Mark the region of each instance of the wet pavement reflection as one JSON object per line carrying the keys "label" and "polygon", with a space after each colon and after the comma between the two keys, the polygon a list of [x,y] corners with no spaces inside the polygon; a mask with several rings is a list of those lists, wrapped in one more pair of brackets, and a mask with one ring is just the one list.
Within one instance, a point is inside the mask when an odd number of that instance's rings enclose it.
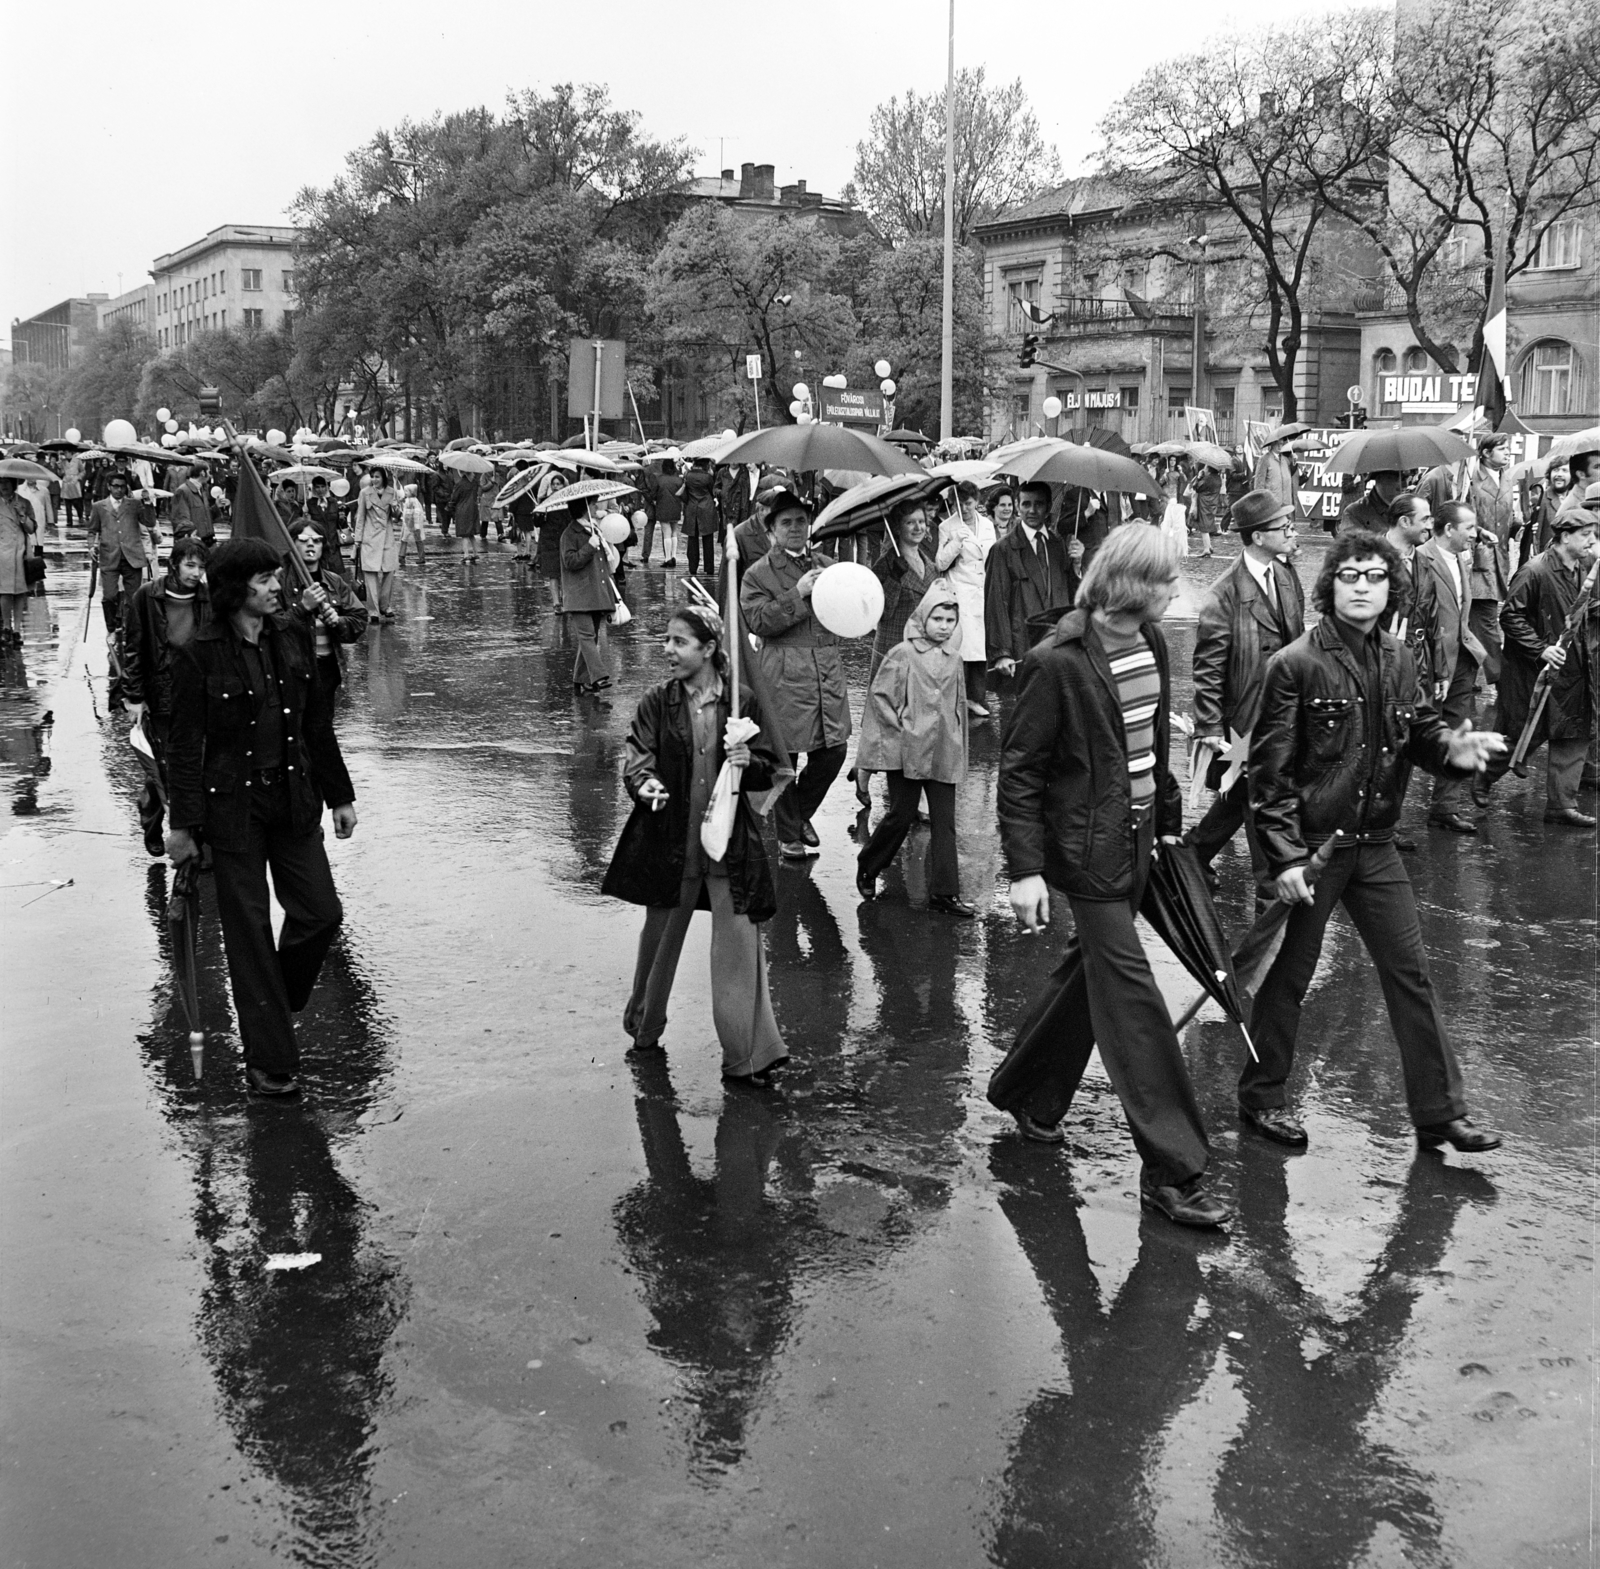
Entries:
{"label": "wet pavement reflection", "polygon": [[[1382,1565],[1582,1563],[1588,1551],[1596,938],[1594,839],[1542,824],[1540,785],[1508,782],[1480,841],[1430,833],[1413,801],[1404,819],[1427,945],[1477,1116],[1508,1134],[1504,1152],[1475,1159],[1416,1156],[1379,991],[1351,925],[1336,915],[1307,1007],[1294,1085],[1313,1143],[1300,1157],[1239,1135],[1232,1100],[1242,1043],[1211,1006],[1184,1033],[1235,1224],[1225,1237],[1185,1233],[1138,1210],[1135,1160],[1110,1088],[1094,1063],[1059,1152],[1021,1143],[982,1090],[1062,937],[1027,941],[1008,917],[993,825],[998,726],[977,726],[957,816],[970,924],[929,916],[918,829],[872,905],[853,894],[858,808],[842,779],[817,817],[823,857],[778,871],[779,910],[766,932],[774,1006],[793,1060],[777,1094],[725,1089],[711,1027],[705,923],[686,942],[661,1062],[630,1064],[620,1025],[639,917],[597,891],[626,814],[622,746],[680,575],[633,571],[609,700],[573,695],[572,646],[539,573],[495,551],[469,567],[438,545],[402,576],[397,621],[353,647],[337,712],[362,822],[331,854],[348,920],[303,1022],[307,1095],[300,1107],[250,1105],[244,1097],[212,892],[204,888],[199,963],[208,1057],[195,1080],[162,919],[170,876],[139,845],[126,721],[106,713],[102,634],[77,644],[86,576],[80,536],[59,537],[20,652],[0,658],[0,891],[7,969],[5,1310],[12,1367],[4,1528],[16,1563],[600,1564]],[[1243,842],[1220,859],[1225,922],[1242,931],[1251,897]],[[1153,963],[1175,1006],[1194,988],[1151,939]],[[1184,711],[1190,623],[1169,626]],[[1186,603],[1222,564],[1189,562]],[[858,712],[865,650],[848,656]]]}

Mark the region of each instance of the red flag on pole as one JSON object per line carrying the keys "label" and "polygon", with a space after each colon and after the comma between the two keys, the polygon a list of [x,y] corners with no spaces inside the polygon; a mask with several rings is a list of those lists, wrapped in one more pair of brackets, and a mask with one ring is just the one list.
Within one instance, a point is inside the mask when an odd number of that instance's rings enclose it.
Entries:
{"label": "red flag on pole", "polygon": [[302,588],[311,586],[310,572],[294,543],[243,443],[229,426],[225,426],[233,442],[239,465],[239,482],[233,502],[232,538],[259,538],[287,559],[290,571]]}

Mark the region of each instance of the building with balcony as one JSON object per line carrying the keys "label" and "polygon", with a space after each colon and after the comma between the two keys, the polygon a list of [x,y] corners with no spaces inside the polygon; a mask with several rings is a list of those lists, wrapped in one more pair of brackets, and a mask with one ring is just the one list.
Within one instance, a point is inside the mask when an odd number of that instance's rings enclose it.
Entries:
{"label": "building with balcony", "polygon": [[92,293],[82,297],[72,297],[27,319],[14,319],[11,334],[13,365],[34,364],[51,371],[66,372],[78,363],[98,328],[98,309],[109,297],[102,293]]}
{"label": "building with balcony", "polygon": [[[1527,429],[1546,437],[1584,428],[1600,420],[1600,234],[1600,219],[1592,211],[1551,224],[1529,266],[1507,281],[1507,392],[1510,410]],[[1365,390],[1369,425],[1434,424],[1476,406],[1477,376],[1445,368],[1417,343],[1398,286],[1378,279],[1358,295],[1362,367],[1359,379]],[[1451,316],[1475,321],[1484,311],[1480,282],[1485,267],[1480,247],[1446,250],[1453,275],[1461,280]],[[1465,343],[1456,355],[1458,366],[1465,366]]]}
{"label": "building with balcony", "polygon": [[151,326],[163,351],[183,345],[203,331],[233,328],[276,330],[291,324],[296,305],[294,282],[294,250],[301,231],[293,226],[223,225],[182,249],[156,258],[151,268],[152,300]]}
{"label": "building with balcony", "polygon": [[[1228,222],[1214,217],[1202,243],[1192,216],[1134,205],[1102,179],[1078,178],[974,228],[974,242],[982,251],[988,331],[1010,360],[1025,334],[1038,334],[1037,365],[1011,368],[1003,386],[990,388],[992,439],[1051,432],[1042,410],[1046,396],[1060,397],[1065,409],[1055,429],[1107,426],[1127,439],[1153,442],[1186,436],[1184,409],[1191,404],[1213,409],[1222,441],[1237,442],[1247,420],[1280,421],[1284,403],[1267,361],[1264,292],[1249,247]],[[1330,424],[1347,408],[1345,393],[1360,367],[1360,330],[1354,313],[1355,291],[1371,270],[1370,249],[1353,229],[1324,221],[1318,232],[1315,305],[1307,312],[1294,378],[1299,419]],[[1196,377],[1196,297],[1204,303]]]}

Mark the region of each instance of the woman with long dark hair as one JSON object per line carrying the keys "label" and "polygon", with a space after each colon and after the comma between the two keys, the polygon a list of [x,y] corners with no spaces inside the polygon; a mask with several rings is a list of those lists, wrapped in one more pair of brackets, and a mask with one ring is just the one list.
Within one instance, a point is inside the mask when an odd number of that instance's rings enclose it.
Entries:
{"label": "woman with long dark hair", "polygon": [[[668,623],[663,649],[671,676],[645,693],[632,722],[624,778],[634,805],[601,888],[605,894],[647,907],[630,998],[623,1019],[635,1055],[660,1050],[670,994],[683,941],[696,908],[712,914],[711,967],[713,1020],[722,1047],[724,1079],[764,1087],[788,1053],[772,1012],[761,926],[776,910],[773,882],[748,792],[770,787],[777,760],[762,734],[729,743],[730,702],[721,619],[709,609],[681,606]],[[724,761],[742,766],[743,776],[724,853],[714,860],[702,841],[701,829]],[[747,693],[742,717],[762,726],[762,711]]]}

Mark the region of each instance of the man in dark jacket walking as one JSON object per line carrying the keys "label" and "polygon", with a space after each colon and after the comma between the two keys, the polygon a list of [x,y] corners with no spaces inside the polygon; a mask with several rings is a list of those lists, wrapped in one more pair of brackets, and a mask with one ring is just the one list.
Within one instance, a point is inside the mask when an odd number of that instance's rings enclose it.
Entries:
{"label": "man in dark jacket walking", "polygon": [[1022,486],[1018,496],[1018,524],[992,548],[985,564],[985,647],[990,668],[1010,677],[1039,636],[1028,624],[1049,612],[1063,610],[1074,602],[1078,584],[1078,565],[1085,551],[1081,541],[1065,542],[1049,528],[1051,494],[1048,484],[1033,481]]}
{"label": "man in dark jacket walking", "polygon": [[1168,769],[1170,679],[1166,646],[1158,625],[1179,579],[1175,554],[1159,530],[1127,526],[1111,533],[1086,572],[1077,605],[1022,663],[1018,695],[1002,747],[997,808],[1014,912],[1031,933],[1049,923],[1052,887],[1065,894],[1076,927],[1063,957],[1020,1027],[1013,1047],[988,1084],[988,1100],[1014,1117],[1024,1137],[1054,1144],[1092,1050],[1098,1046],[1141,1156],[1140,1201],[1183,1225],[1220,1226],[1231,1212],[1207,1190],[1208,1141],[1177,1036],[1134,925],[1156,841],[1177,835],[1183,819],[1178,788]]}
{"label": "man in dark jacket walking", "polygon": [[[1277,1143],[1304,1148],[1307,1134],[1288,1104],[1287,1089],[1303,1003],[1320,955],[1324,930],[1336,902],[1345,905],[1377,971],[1402,1059],[1408,1106],[1421,1147],[1481,1151],[1499,1146],[1499,1136],[1474,1127],[1467,1116],[1462,1080],[1432,986],[1414,896],[1393,836],[1412,767],[1471,775],[1505,746],[1498,734],[1449,729],[1420,688],[1411,650],[1379,628],[1397,558],[1387,539],[1355,532],[1331,543],[1312,600],[1325,619],[1271,659],[1250,751],[1251,794],[1258,828],[1282,901],[1293,906],[1279,955],[1264,979],[1252,1009],[1252,1036],[1259,1060],[1247,1062],[1239,1083],[1240,1116],[1247,1126]],[[1313,886],[1306,872],[1312,853],[1338,833],[1339,843]]]}
{"label": "man in dark jacket walking", "polygon": [[[1256,719],[1267,661],[1304,631],[1303,591],[1298,575],[1280,559],[1293,538],[1292,508],[1265,490],[1252,490],[1230,508],[1230,527],[1241,536],[1242,554],[1213,587],[1199,608],[1193,663],[1195,733],[1191,754],[1191,771],[1205,771],[1208,785],[1220,791],[1209,811],[1185,836],[1207,869],[1220,851],[1244,825],[1261,902],[1270,902],[1272,881],[1248,808],[1248,780],[1241,759]],[[1226,790],[1221,787],[1228,770],[1223,756],[1231,748],[1240,749],[1241,763]]]}
{"label": "man in dark jacket walking", "polygon": [[[1496,728],[1509,738],[1520,737],[1530,715],[1535,683],[1545,666],[1552,672],[1548,700],[1530,752],[1543,740],[1548,748],[1545,821],[1585,829],[1596,827],[1596,817],[1578,808],[1578,790],[1594,725],[1596,701],[1594,659],[1596,636],[1600,629],[1600,597],[1593,594],[1570,645],[1563,650],[1558,643],[1594,560],[1597,514],[1578,509],[1564,511],[1551,521],[1554,543],[1519,570],[1501,612],[1505,656],[1497,693]],[[1474,788],[1475,805],[1487,808],[1489,787],[1510,767],[1508,757],[1496,758]]]}
{"label": "man in dark jacket walking", "polygon": [[[176,663],[168,761],[170,823],[167,852],[179,866],[199,853],[199,838],[212,849],[218,906],[250,1092],[275,1099],[298,1094],[299,1055],[291,1016],[304,1008],[343,916],[322,839],[321,814],[329,806],[338,838],[349,838],[357,825],[354,792],[337,743],[307,630],[281,610],[280,561],[264,540],[238,539],[221,546],[208,564],[213,618],[182,651]],[[274,945],[267,868],[285,916],[280,942]]]}
{"label": "man in dark jacket walking", "polygon": [[209,620],[209,599],[204,577],[207,548],[195,535],[175,539],[163,578],[141,585],[128,602],[123,615],[123,692],[133,723],[141,724],[154,758],[155,777],[147,778],[137,802],[146,850],[154,857],[165,853],[163,830],[166,760],[173,700],[174,668],[178,653]]}

